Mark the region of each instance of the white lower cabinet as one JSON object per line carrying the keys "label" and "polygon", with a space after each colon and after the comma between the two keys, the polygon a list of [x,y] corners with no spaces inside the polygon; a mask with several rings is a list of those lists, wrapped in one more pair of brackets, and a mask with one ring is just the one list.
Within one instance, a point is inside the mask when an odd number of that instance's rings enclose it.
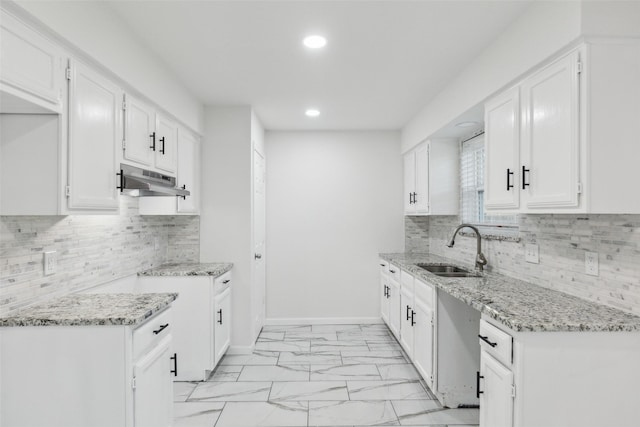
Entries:
{"label": "white lower cabinet", "polygon": [[414,320],[415,316],[413,288],[414,284],[413,276],[403,271],[401,275],[400,305],[401,307],[400,332],[400,342],[409,358],[413,360],[415,323]]}
{"label": "white lower cabinet", "polygon": [[380,260],[380,267],[381,303],[381,316],[384,323],[389,324],[390,293],[389,280],[388,275],[389,263],[383,260]]}
{"label": "white lower cabinet", "polygon": [[173,377],[175,381],[205,381],[228,347],[230,335],[230,320],[231,272],[228,272],[216,279],[208,276],[143,276],[139,278],[136,291],[143,292],[178,292],[179,296],[173,304],[174,310],[173,339],[174,358],[172,363]]}
{"label": "white lower cabinet", "polygon": [[168,308],[136,327],[124,325],[4,327],[0,329],[0,336],[2,340],[0,374],[0,426],[93,427],[168,427],[172,425],[173,384],[171,378],[172,308]]}
{"label": "white lower cabinet", "polygon": [[388,325],[391,331],[398,340],[400,338],[401,318],[400,286],[399,282],[395,280],[393,271],[398,272],[401,270],[397,267],[390,264],[389,269],[390,273],[388,282],[389,306],[389,321]]}
{"label": "white lower cabinet", "polygon": [[414,348],[413,361],[418,371],[431,389],[435,389],[434,367],[435,333],[435,308],[433,304],[435,289],[430,285],[415,278],[414,319]]}
{"label": "white lower cabinet", "polygon": [[478,394],[480,401],[480,425],[494,427],[511,427],[513,422],[514,389],[513,382],[514,376],[512,371],[504,366],[493,357],[487,351],[481,351],[481,362],[478,380]]}

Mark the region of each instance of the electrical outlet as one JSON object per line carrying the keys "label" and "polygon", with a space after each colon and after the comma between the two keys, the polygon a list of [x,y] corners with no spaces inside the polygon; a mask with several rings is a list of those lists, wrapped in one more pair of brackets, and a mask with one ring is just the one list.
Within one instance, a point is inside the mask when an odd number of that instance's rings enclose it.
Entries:
{"label": "electrical outlet", "polygon": [[54,274],[57,270],[57,251],[49,251],[43,253],[44,274],[45,276]]}
{"label": "electrical outlet", "polygon": [[585,273],[589,275],[598,276],[599,274],[599,262],[598,253],[594,252],[585,252]]}
{"label": "electrical outlet", "polygon": [[539,264],[539,246],[536,244],[526,244],[525,247],[525,258],[526,262],[532,263]]}

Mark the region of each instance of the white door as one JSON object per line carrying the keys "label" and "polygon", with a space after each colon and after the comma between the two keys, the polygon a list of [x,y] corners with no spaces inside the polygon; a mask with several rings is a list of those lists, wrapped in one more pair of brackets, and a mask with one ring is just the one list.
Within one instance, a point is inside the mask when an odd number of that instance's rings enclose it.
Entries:
{"label": "white door", "polygon": [[578,53],[574,52],[550,65],[522,83],[522,149],[521,158],[523,174],[520,178],[527,209],[541,209],[555,207],[578,207],[579,157],[579,92]]}
{"label": "white door", "polygon": [[231,307],[231,288],[228,288],[224,291],[215,297],[215,329],[214,333],[215,347],[215,364],[217,365],[228,348],[230,343]]}
{"label": "white door", "polygon": [[156,114],[155,139],[155,167],[167,173],[175,174],[177,163],[177,126],[171,121],[159,114]]}
{"label": "white door", "polygon": [[433,312],[432,308],[420,302],[416,301],[415,314],[414,355],[414,363],[417,369],[425,380],[430,388],[433,389],[433,349],[434,335]]}
{"label": "white door", "polygon": [[381,316],[384,322],[389,326],[389,297],[390,299],[389,291],[388,280],[385,274],[381,274],[380,278],[381,288]]}
{"label": "white door", "polygon": [[390,280],[389,282],[389,325],[392,332],[398,340],[400,336],[401,319],[400,306],[400,289],[399,285],[395,282]]}
{"label": "white door", "polygon": [[123,152],[123,159],[138,163],[145,166],[152,166],[154,159],[154,155],[152,143],[154,128],[154,112],[149,107],[132,96],[126,95],[125,108],[125,121],[124,126],[125,132]]}
{"label": "white door", "polygon": [[513,423],[513,372],[505,367],[486,352],[482,350],[481,357],[479,389],[480,393],[480,427],[512,427]]}
{"label": "white door", "polygon": [[178,197],[178,203],[177,208],[179,213],[196,213],[198,210],[198,190],[197,179],[199,172],[199,158],[196,154],[199,148],[198,143],[192,135],[187,131],[179,130],[178,137],[178,156],[177,183],[178,187],[184,188],[192,193],[188,196],[182,197]]}
{"label": "white door", "polygon": [[69,112],[69,159],[68,180],[70,189],[69,202],[69,209],[104,210],[117,210],[119,203],[116,177],[116,146],[121,142],[121,109],[122,93],[116,85],[91,69],[77,62],[71,64]]}
{"label": "white door", "polygon": [[415,213],[415,207],[413,201],[414,194],[415,190],[415,155],[414,151],[413,151],[404,155],[404,208],[405,214],[410,214]]}
{"label": "white door", "polygon": [[413,294],[401,288],[400,297],[400,314],[401,318],[400,321],[400,342],[404,348],[408,356],[413,360],[414,333],[413,320],[415,317],[413,314],[414,310],[413,303]]}
{"label": "white door", "polygon": [[485,209],[519,209],[520,181],[520,112],[519,89],[514,88],[485,103]]}
{"label": "white door", "polygon": [[415,192],[413,200],[416,213],[429,213],[429,145],[425,143],[417,148],[415,151],[415,177],[416,181],[415,186]]}
{"label": "white door", "polygon": [[145,356],[135,363],[134,368],[135,387],[133,392],[134,396],[134,421],[135,427],[168,427],[172,425],[173,389],[170,373],[171,369],[171,336],[167,336],[161,343]]}
{"label": "white door", "polygon": [[254,251],[253,258],[254,262],[253,269],[253,286],[254,286],[252,311],[254,316],[254,337],[256,339],[265,321],[266,301],[266,275],[265,242],[266,217],[265,210],[266,206],[265,191],[266,178],[265,157],[258,151],[254,149],[253,156],[253,222],[253,239]]}

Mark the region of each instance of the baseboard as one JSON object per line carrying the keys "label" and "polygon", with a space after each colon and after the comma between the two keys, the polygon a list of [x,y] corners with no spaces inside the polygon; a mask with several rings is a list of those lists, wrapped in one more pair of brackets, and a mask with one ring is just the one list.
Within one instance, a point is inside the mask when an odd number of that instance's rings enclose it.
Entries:
{"label": "baseboard", "polygon": [[248,354],[252,354],[254,350],[255,347],[255,343],[249,346],[244,346],[230,345],[226,353],[227,354],[233,354],[237,355]]}
{"label": "baseboard", "polygon": [[379,324],[384,323],[380,317],[350,317],[348,318],[269,318],[265,319],[265,325],[314,325],[337,324]]}

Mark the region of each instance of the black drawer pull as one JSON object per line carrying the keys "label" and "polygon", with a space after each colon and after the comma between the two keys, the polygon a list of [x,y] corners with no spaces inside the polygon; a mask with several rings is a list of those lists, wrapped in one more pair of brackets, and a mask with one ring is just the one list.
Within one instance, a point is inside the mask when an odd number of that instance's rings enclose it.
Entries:
{"label": "black drawer pull", "polygon": [[380,266],[385,267],[386,267],[386,265],[381,263]]}
{"label": "black drawer pull", "polygon": [[477,371],[476,380],[476,394],[477,398],[480,398],[480,394],[483,394],[484,392],[480,390],[480,379],[484,379],[484,376],[481,376],[479,371]]}
{"label": "black drawer pull", "polygon": [[226,284],[230,282],[230,279],[226,279],[228,280],[225,280],[221,283]]}
{"label": "black drawer pull", "polygon": [[157,335],[158,334],[163,331],[163,330],[169,326],[169,323],[166,324],[162,325],[161,324],[159,329],[153,331],[153,333]]}
{"label": "black drawer pull", "polygon": [[391,270],[389,271],[393,274],[396,273],[396,270],[389,269]]}
{"label": "black drawer pull", "polygon": [[218,322],[221,326],[223,322],[222,321],[222,309],[221,309],[216,312],[219,314],[219,318]]}
{"label": "black drawer pull", "polygon": [[496,347],[497,345],[497,343],[493,343],[488,340],[488,336],[485,336],[479,335],[477,336],[492,347]]}

